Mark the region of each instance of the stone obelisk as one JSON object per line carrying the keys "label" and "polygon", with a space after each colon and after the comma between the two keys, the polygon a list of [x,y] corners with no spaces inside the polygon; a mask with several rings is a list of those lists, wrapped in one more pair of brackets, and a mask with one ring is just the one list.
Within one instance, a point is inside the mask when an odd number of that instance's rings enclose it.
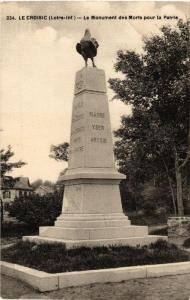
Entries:
{"label": "stone obelisk", "polygon": [[63,242],[67,248],[86,246],[111,245],[119,244],[122,245],[129,245],[146,244],[157,240],[159,236],[148,236],[148,226],[132,226],[127,216],[123,213],[120,196],[119,182],[126,177],[119,173],[115,167],[108,101],[106,91],[106,85],[105,74],[103,70],[91,67],[86,67],[77,72],[75,81],[74,96],[71,127],[70,148],[68,171],[62,178],[65,187],[62,212],[56,221],[54,226],[48,226],[40,227],[40,232],[39,236],[31,237],[24,237],[25,240],[32,240],[38,242]]}

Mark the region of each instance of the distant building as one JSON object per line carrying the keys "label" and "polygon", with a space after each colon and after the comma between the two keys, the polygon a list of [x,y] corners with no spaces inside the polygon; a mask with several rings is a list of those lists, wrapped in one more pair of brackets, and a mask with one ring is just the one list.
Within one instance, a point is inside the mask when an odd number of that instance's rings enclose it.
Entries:
{"label": "distant building", "polygon": [[54,192],[54,188],[49,186],[44,185],[40,185],[35,191],[35,193],[41,196],[44,196],[49,194],[53,194]]}
{"label": "distant building", "polygon": [[13,201],[16,197],[25,196],[27,196],[33,193],[33,189],[30,184],[29,179],[26,177],[20,177],[14,178],[10,176],[5,176],[5,177],[1,179],[0,194],[1,198],[3,202],[4,203]]}

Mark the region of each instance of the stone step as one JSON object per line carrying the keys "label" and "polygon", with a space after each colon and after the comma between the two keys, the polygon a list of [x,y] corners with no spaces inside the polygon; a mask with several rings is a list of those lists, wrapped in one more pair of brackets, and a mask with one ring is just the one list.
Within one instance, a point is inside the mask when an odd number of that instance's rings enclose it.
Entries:
{"label": "stone step", "polygon": [[39,228],[39,233],[40,237],[47,237],[52,238],[52,237],[60,239],[79,240],[89,240],[119,238],[138,237],[148,235],[148,227],[146,226],[134,226],[128,225],[130,226],[119,227],[115,227],[93,228],[65,228],[53,226],[49,227],[44,226]]}
{"label": "stone step", "polygon": [[128,226],[132,223],[126,218],[123,220],[98,220],[88,221],[84,220],[78,221],[79,220],[74,221],[64,220],[58,220],[55,222],[55,226],[57,227],[70,228],[93,228],[112,227],[119,227]]}
{"label": "stone step", "polygon": [[122,212],[118,213],[80,213],[62,213],[57,219],[57,220],[62,221],[88,221],[111,220],[128,220],[128,216],[126,215]]}
{"label": "stone step", "polygon": [[166,236],[146,235],[144,236],[136,237],[109,239],[88,240],[71,240],[52,238],[37,236],[23,236],[23,240],[25,241],[29,241],[37,244],[48,243],[50,244],[61,243],[65,245],[67,249],[83,247],[87,247],[108,246],[114,245],[121,246],[132,246],[134,247],[138,245],[142,246],[147,245],[151,243],[153,243],[160,239],[164,240],[168,240]]}

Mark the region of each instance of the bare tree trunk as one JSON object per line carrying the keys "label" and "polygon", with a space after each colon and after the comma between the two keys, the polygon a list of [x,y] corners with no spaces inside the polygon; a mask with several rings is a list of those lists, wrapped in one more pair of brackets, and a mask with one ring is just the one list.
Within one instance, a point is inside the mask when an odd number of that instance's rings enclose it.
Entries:
{"label": "bare tree trunk", "polygon": [[[188,209],[190,206],[190,173],[190,63],[189,58],[187,63],[188,67],[188,70],[189,76],[187,76],[187,90],[189,105],[189,113],[188,132],[188,136],[187,140],[188,146],[187,152],[186,163],[187,171],[186,175],[187,181],[187,197]],[[188,58],[190,55],[190,43],[187,43],[187,48]]]}
{"label": "bare tree trunk", "polygon": [[175,217],[177,214],[177,209],[176,204],[175,195],[174,191],[171,177],[168,175],[168,179],[171,193],[172,197],[172,200],[174,212]]}
{"label": "bare tree trunk", "polygon": [[186,179],[187,196],[187,211],[190,212],[190,161],[187,166]]}
{"label": "bare tree trunk", "polygon": [[180,171],[178,170],[180,169],[176,170],[176,176],[177,192],[177,197],[178,211],[178,215],[180,216],[184,216],[184,209],[183,200],[182,195],[183,197],[182,184],[182,175]]}
{"label": "bare tree trunk", "polygon": [[[175,170],[176,174],[177,192],[177,199],[178,209],[178,213],[180,216],[184,215],[184,208],[182,196],[183,195],[182,186],[182,173],[185,168],[188,168],[188,166],[190,162],[190,102],[189,104],[189,121],[188,136],[187,141],[188,145],[186,158],[184,160],[180,165],[179,163],[179,159],[178,154],[176,148],[174,149],[175,153]],[[187,173],[189,174],[189,169]],[[188,189],[190,189],[189,187]]]}
{"label": "bare tree trunk", "polygon": [[179,216],[183,216],[184,215],[184,211],[183,198],[182,181],[182,170],[179,165],[179,161],[178,154],[176,149],[174,149],[175,153],[175,169],[176,179],[177,195],[177,200],[178,214]]}
{"label": "bare tree trunk", "polygon": [[156,187],[156,183],[155,174],[154,172],[153,179],[153,186]]}
{"label": "bare tree trunk", "polygon": [[174,215],[176,216],[177,215],[177,211],[176,202],[174,190],[172,182],[172,178],[170,177],[168,167],[163,158],[163,161],[167,175],[170,189],[172,198],[173,207],[174,211]]}
{"label": "bare tree trunk", "polygon": [[1,215],[1,225],[3,223],[4,215],[4,210],[3,203],[2,199],[0,199],[0,203]]}

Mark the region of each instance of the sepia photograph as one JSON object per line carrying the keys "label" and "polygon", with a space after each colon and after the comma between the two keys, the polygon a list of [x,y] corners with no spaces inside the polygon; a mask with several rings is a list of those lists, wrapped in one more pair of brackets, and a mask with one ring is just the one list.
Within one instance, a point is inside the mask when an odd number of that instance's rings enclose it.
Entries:
{"label": "sepia photograph", "polygon": [[0,104],[0,124],[1,146],[0,150],[1,258],[1,279],[0,298],[7,299],[120,300],[190,300],[190,8],[189,1],[51,1],[1,1],[0,6]]}

